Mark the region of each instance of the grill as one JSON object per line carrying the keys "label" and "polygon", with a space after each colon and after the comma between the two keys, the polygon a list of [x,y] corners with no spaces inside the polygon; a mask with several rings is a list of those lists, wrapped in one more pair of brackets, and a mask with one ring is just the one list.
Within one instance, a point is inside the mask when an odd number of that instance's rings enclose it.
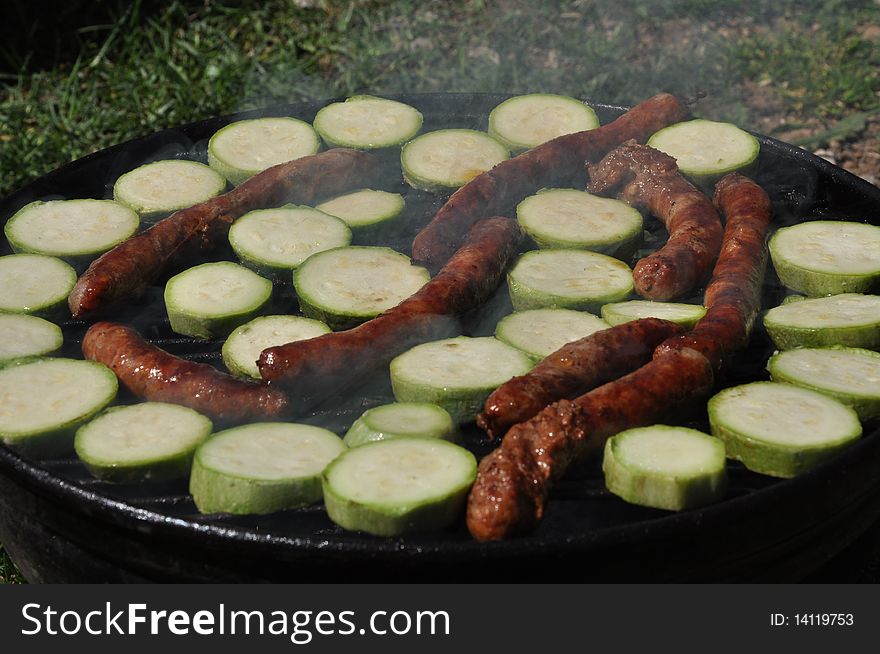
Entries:
{"label": "grill", "polygon": [[[319,506],[258,517],[204,516],[197,512],[182,482],[148,486],[116,486],[94,480],[77,460],[26,461],[0,445],[0,539],[31,581],[311,581],[764,580],[800,579],[844,548],[880,517],[880,424],[867,424],[864,438],[831,461],[798,478],[783,481],[757,475],[734,463],[729,464],[730,482],[726,501],[703,509],[674,514],[625,504],[605,491],[598,461],[556,486],[543,523],[532,536],[499,543],[477,543],[470,538],[462,524],[445,531],[388,539],[346,532],[332,524]],[[87,156],[33,182],[0,203],[0,215],[7,216],[34,199],[112,196],[112,183],[120,173],[152,160],[177,157],[204,160],[207,140],[218,128],[234,120],[262,115],[290,115],[310,121],[323,102],[299,104],[215,118],[152,134]],[[762,148],[756,176],[774,201],[777,226],[812,218],[880,220],[880,189],[794,146],[759,135]],[[111,317],[134,326],[151,341],[179,356],[220,365],[220,342],[182,338],[169,330],[160,285],[148,289],[141,302],[113,310]],[[424,131],[448,127],[485,128],[489,110],[506,97],[479,93],[396,96],[424,112]],[[380,376],[346,396],[325,402],[302,420],[342,433],[364,409],[392,400],[388,379]],[[395,154],[382,160],[388,171],[386,189],[406,194],[409,229],[388,244],[406,253],[414,233],[432,217],[445,199],[409,189],[401,182]],[[767,378],[763,366],[774,347],[758,325],[749,348],[726,373],[722,386]],[[511,309],[503,287],[487,305],[462,320],[465,334],[491,335],[497,318]],[[86,323],[66,322],[63,356],[81,357],[79,347]],[[296,307],[290,288],[276,288],[272,313],[293,312]],[[765,307],[778,303],[785,292],[770,269],[765,284]],[[480,457],[489,450],[477,428],[467,427],[463,443]],[[704,406],[678,417],[683,424],[708,429]],[[604,124],[620,114],[624,108],[591,103]],[[651,220],[649,242],[662,238],[662,226]],[[219,250],[214,259],[233,259],[231,251]]]}

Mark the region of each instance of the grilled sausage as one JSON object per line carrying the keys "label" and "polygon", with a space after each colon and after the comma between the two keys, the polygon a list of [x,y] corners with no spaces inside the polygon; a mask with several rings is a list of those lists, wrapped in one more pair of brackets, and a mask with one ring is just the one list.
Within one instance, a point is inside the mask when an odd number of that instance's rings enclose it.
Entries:
{"label": "grilled sausage", "polygon": [[659,343],[683,331],[682,326],[653,317],[622,324],[596,332],[584,338],[565,345],[539,363],[526,375],[515,377],[494,391],[486,401],[483,412],[477,418],[477,424],[485,430],[491,439],[501,436],[513,425],[529,419],[556,400],[573,398],[632,371],[649,361],[654,350]]}
{"label": "grilled sausage", "polygon": [[663,221],[670,235],[664,246],[638,262],[633,271],[634,289],[644,297],[654,300],[669,300],[681,296],[697,287],[708,274],[720,250],[723,234],[723,230],[718,214],[709,199],[682,176],[673,158],[653,148],[630,141],[611,152],[597,164],[588,167],[589,189],[595,193],[605,193],[618,189],[620,198],[635,206],[646,209]]}
{"label": "grilled sausage", "polygon": [[331,150],[274,166],[252,177],[231,191],[189,208],[178,211],[143,232],[128,239],[94,261],[79,279],[67,301],[74,318],[83,317],[116,301],[139,296],[147,286],[153,283],[168,271],[191,264],[193,260],[208,253],[225,240],[230,226],[235,219],[251,210],[278,206],[287,202],[310,204],[319,198],[366,186],[374,179],[379,168],[374,157],[368,153],[343,149]]}
{"label": "grilled sausage", "polygon": [[434,271],[441,267],[457,249],[467,232],[476,221],[487,216],[505,213],[516,202],[542,188],[556,185],[571,178],[585,162],[596,161],[608,151],[629,139],[645,140],[656,131],[685,117],[688,111],[677,98],[668,94],[659,94],[638,105],[609,124],[595,129],[561,136],[499,164],[489,171],[479,175],[456,191],[428,224],[414,239],[412,250],[414,259]]}
{"label": "grilled sausage", "polygon": [[753,324],[761,308],[761,292],[767,255],[766,241],[772,214],[772,207],[769,197],[759,185],[744,176],[734,173],[726,176],[716,184],[714,202],[727,219],[721,252],[704,295],[705,315],[691,331],[661,344],[659,351],[687,347],[703,352],[718,369],[734,353],[747,345]]}
{"label": "grilled sausage", "polygon": [[520,228],[515,221],[500,216],[480,221],[470,232],[465,243],[436,276],[411,297],[380,315],[350,330],[326,334],[315,338],[270,348],[262,352],[257,365],[264,380],[279,383],[298,395],[316,397],[335,391],[341,386],[355,381],[388,364],[392,358],[418,344],[457,333],[459,328],[455,317],[479,306],[491,295],[502,279],[506,268],[517,252],[521,237]]}
{"label": "grilled sausage", "polygon": [[117,323],[99,322],[91,326],[83,339],[82,348],[85,358],[103,363],[112,369],[124,386],[140,399],[178,404],[195,409],[219,423],[230,424],[284,417],[288,409],[288,398],[280,391],[263,384],[241,380],[221,372],[207,364],[192,362],[172,355],[144,340],[134,329]]}
{"label": "grilled sausage", "polygon": [[667,351],[632,373],[598,388],[572,401],[562,400],[547,407],[533,418],[510,428],[499,447],[480,462],[477,479],[470,493],[467,508],[467,526],[473,536],[480,540],[498,540],[530,532],[541,519],[547,497],[554,482],[563,476],[573,461],[601,449],[607,438],[627,428],[654,423],[668,412],[686,402],[707,395],[712,388],[713,376],[711,364],[702,354],[690,349]]}

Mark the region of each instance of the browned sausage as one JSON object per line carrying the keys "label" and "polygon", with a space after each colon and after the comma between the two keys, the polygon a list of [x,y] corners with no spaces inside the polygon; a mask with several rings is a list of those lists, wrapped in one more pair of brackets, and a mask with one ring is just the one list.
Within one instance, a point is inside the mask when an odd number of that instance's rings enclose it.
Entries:
{"label": "browned sausage", "polygon": [[507,218],[495,217],[479,222],[470,232],[465,243],[436,276],[412,296],[388,311],[350,330],[326,334],[306,341],[298,341],[262,351],[258,364],[262,378],[280,383],[297,395],[316,397],[332,392],[387,365],[392,358],[418,344],[458,333],[459,327],[455,317],[479,306],[491,295],[502,279],[506,268],[517,252],[522,235],[518,223]]}
{"label": "browned sausage", "polygon": [[274,166],[252,177],[231,191],[189,208],[180,210],[141,233],[126,240],[94,261],[79,279],[67,301],[73,316],[79,318],[119,300],[136,297],[168,271],[191,264],[193,260],[208,253],[225,240],[230,226],[235,219],[251,210],[278,206],[287,202],[310,204],[319,198],[366,186],[374,179],[379,168],[374,157],[368,153],[343,149],[335,149]]}
{"label": "browned sausage", "polygon": [[514,426],[507,432],[500,447],[480,461],[477,479],[470,493],[467,509],[467,526],[473,536],[480,540],[497,540],[527,533],[535,527],[543,515],[545,503],[553,483],[563,476],[573,461],[600,449],[609,437],[627,428],[651,424],[684,403],[708,394],[714,384],[711,363],[697,351],[682,349],[665,352],[630,374],[600,387],[572,401],[563,400],[549,406],[530,420]]}
{"label": "browned sausage", "polygon": [[467,232],[476,221],[487,216],[506,213],[514,203],[542,188],[556,185],[573,177],[575,172],[586,162],[597,160],[611,149],[629,139],[645,140],[657,130],[683,119],[688,111],[677,98],[668,94],[659,94],[638,105],[607,125],[591,130],[561,136],[499,164],[489,171],[476,177],[455,192],[424,229],[415,237],[412,248],[413,258],[433,271],[441,267],[459,246]]}
{"label": "browned sausage", "polygon": [[668,241],[658,250],[639,261],[633,272],[635,290],[644,297],[654,300],[669,300],[683,295],[697,287],[708,274],[720,250],[723,232],[719,217],[710,200],[681,175],[673,158],[655,149],[630,141],[610,153],[596,165],[588,167],[589,189],[595,193],[606,193],[619,188],[619,197],[633,205],[646,209],[663,221],[669,233]]}
{"label": "browned sausage", "polygon": [[103,363],[112,369],[124,386],[141,399],[179,404],[192,408],[220,423],[229,424],[277,418],[284,416],[288,409],[288,398],[280,391],[263,384],[241,380],[221,372],[209,365],[188,361],[172,355],[144,340],[134,329],[117,323],[99,322],[91,326],[83,339],[82,348],[85,358]]}
{"label": "browned sausage", "polygon": [[584,338],[565,345],[539,363],[527,374],[512,379],[494,391],[486,401],[483,412],[477,418],[477,424],[485,430],[492,439],[502,435],[513,425],[530,419],[548,405],[561,399],[570,399],[632,371],[649,361],[654,350],[659,343],[685,330],[680,326],[657,318],[647,318],[622,324],[596,332]]}
{"label": "browned sausage", "polygon": [[671,339],[660,346],[660,351],[684,347],[695,349],[707,356],[717,368],[734,353],[747,345],[753,324],[761,308],[761,293],[767,254],[766,241],[772,214],[772,207],[769,197],[759,185],[744,176],[734,173],[726,176],[716,184],[714,202],[727,219],[721,252],[704,296],[707,313],[689,333]]}

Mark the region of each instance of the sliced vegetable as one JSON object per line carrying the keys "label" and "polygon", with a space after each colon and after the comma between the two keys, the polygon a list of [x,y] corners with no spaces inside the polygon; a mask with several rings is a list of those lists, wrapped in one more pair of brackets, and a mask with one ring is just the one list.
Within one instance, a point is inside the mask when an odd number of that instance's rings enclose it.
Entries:
{"label": "sliced vegetable", "polygon": [[205,263],[186,270],[171,278],[166,285],[164,297],[171,328],[177,333],[200,338],[225,337],[235,328],[254,318],[269,301],[272,291],[271,282],[243,267],[231,262]]}
{"label": "sliced vegetable", "polygon": [[63,335],[59,326],[53,323],[34,316],[14,314],[0,314],[0,364],[19,358],[46,355],[56,351],[60,348],[63,342]]}
{"label": "sliced vegetable", "polygon": [[238,185],[254,175],[275,165],[318,153],[320,142],[316,132],[309,123],[290,117],[265,117],[234,122],[218,130],[210,139],[208,145],[208,164],[233,185]]}
{"label": "sliced vegetable", "polygon": [[182,208],[186,208],[205,201],[223,192],[226,186],[226,180],[218,173],[208,166],[194,161],[182,160],[164,160],[143,165],[128,172],[118,178],[113,188],[114,200],[129,207],[139,214],[142,219],[148,221],[156,220]]}
{"label": "sliced vegetable", "polygon": [[344,437],[344,441],[348,447],[355,447],[370,442],[406,437],[436,438],[453,441],[457,438],[457,428],[449,413],[441,407],[433,404],[414,402],[398,402],[372,408],[363,413],[351,426]]}
{"label": "sliced vegetable", "polygon": [[341,439],[328,430],[306,424],[266,422],[239,427],[219,432],[202,444],[195,453],[190,481],[190,492],[199,511],[205,513],[264,514],[309,505],[320,501],[322,497],[321,472],[346,449]]}
{"label": "sliced vegetable", "polygon": [[644,506],[675,511],[707,505],[723,498],[726,488],[725,448],[722,441],[699,431],[682,427],[656,425],[648,427],[629,429],[607,440],[604,452],[603,469],[608,490],[628,502]]}
{"label": "sliced vegetable", "polygon": [[508,275],[508,287],[514,310],[550,307],[592,311],[598,313],[602,305],[622,300],[629,296],[633,289],[632,271],[625,263],[608,256],[584,250],[561,249],[533,251],[523,254]]}
{"label": "sliced vegetable", "polygon": [[314,338],[330,331],[327,325],[316,320],[297,316],[284,315],[258,317],[234,329],[229,336],[222,347],[222,356],[224,363],[230,372],[236,375],[257,379],[261,378],[256,362],[264,349],[300,340]]}
{"label": "sliced vegetable", "polygon": [[133,483],[170,480],[189,476],[195,448],[211,434],[212,424],[208,418],[191,409],[179,405],[155,402],[111,408],[77,430],[74,445],[77,455],[95,477],[103,480],[122,483]]}
{"label": "sliced vegetable", "polygon": [[379,190],[362,189],[332,199],[318,205],[317,209],[342,220],[348,225],[356,239],[361,241],[370,240],[398,223],[405,207],[405,202],[402,195]]}
{"label": "sliced vegetable", "polygon": [[462,336],[418,345],[392,360],[390,370],[393,391],[396,399],[403,402],[424,402],[436,404],[446,409],[458,424],[471,421],[481,409],[485,400],[493,390],[514,376],[525,374],[531,367],[531,360],[522,352],[491,337],[473,338]]}
{"label": "sliced vegetable", "polygon": [[324,500],[330,520],[346,529],[382,536],[392,536],[446,527],[460,518],[468,492],[476,476],[476,460],[468,450],[443,440],[419,438],[400,438],[365,444],[347,451],[326,468],[323,477]]}
{"label": "sliced vegetable", "polygon": [[769,242],[769,249],[774,267],[781,281],[791,289],[816,297],[834,294],[871,291],[880,281],[880,227],[861,223],[837,221],[810,221],[777,230]]}
{"label": "sliced vegetable", "polygon": [[33,314],[51,319],[69,315],[67,307],[67,298],[77,280],[76,272],[72,267],[58,258],[34,254],[14,254],[0,257],[0,312]]}
{"label": "sliced vegetable", "polygon": [[11,217],[4,228],[5,234],[13,250],[19,252],[42,254],[59,257],[76,267],[83,268],[96,257],[134,234],[140,222],[137,214],[130,208],[109,200],[77,199],[44,202],[38,201],[28,204]]}
{"label": "sliced vegetable", "polygon": [[773,380],[805,387],[831,396],[854,409],[863,422],[880,416],[880,353],[860,348],[831,347],[827,348],[803,348],[779,352],[770,358],[767,367]]}
{"label": "sliced vegetable", "polygon": [[801,474],[833,456],[861,435],[862,429],[857,415],[853,409],[830,397],[805,388],[773,382],[756,382],[726,389],[709,399],[708,410],[712,433],[725,441],[728,457],[739,460],[750,470],[771,476],[787,478]]}
{"label": "sliced vegetable", "polygon": [[329,146],[339,146],[365,150],[387,148],[401,145],[416,135],[422,126],[423,115],[413,107],[400,102],[368,95],[361,95],[348,98],[345,102],[333,103],[319,110],[314,120],[314,127]]}
{"label": "sliced vegetable", "polygon": [[0,440],[10,448],[29,456],[40,457],[66,456],[72,451],[75,430],[115,399],[118,388],[117,378],[109,368],[97,362],[59,358],[18,359],[0,369]]}
{"label": "sliced vegetable", "polygon": [[587,336],[597,331],[608,328],[609,324],[592,314],[564,309],[536,309],[511,313],[498,322],[494,335],[500,340],[524,352],[535,362],[539,361],[568,343]]}
{"label": "sliced vegetable", "polygon": [[640,300],[632,300],[624,302],[607,304],[601,308],[601,314],[604,320],[610,325],[616,325],[635,320],[652,317],[663,319],[691,328],[706,314],[706,308],[700,305]]}
{"label": "sliced vegetable", "polygon": [[417,291],[431,278],[426,269],[413,265],[409,257],[391,249],[382,247],[353,246],[333,249],[313,255],[298,268],[294,276],[294,286],[302,312],[307,316],[323,321],[335,329],[350,327],[371,318],[396,305]]}
{"label": "sliced vegetable", "polygon": [[597,128],[600,123],[593,109],[581,102],[568,96],[538,93],[513,97],[501,103],[489,113],[489,133],[497,138],[513,151],[522,151],[541,144],[562,135]]}
{"label": "sliced vegetable", "polygon": [[783,350],[798,347],[819,347],[837,345],[875,349],[880,348],[880,295],[842,294],[833,296],[789,302],[769,310],[764,316],[764,325],[776,346]]}
{"label": "sliced vegetable", "polygon": [[290,273],[311,255],[318,252],[347,245],[351,242],[352,234],[347,225],[340,219],[310,207],[288,205],[280,208],[251,211],[240,218],[230,227],[229,240],[236,254],[244,264],[262,274],[278,279],[289,279]]}
{"label": "sliced vegetable", "polygon": [[509,152],[503,144],[487,133],[466,129],[443,129],[423,134],[406,144],[401,150],[401,162],[404,179],[414,188],[429,191],[443,191],[457,188],[503,161],[509,158]]}

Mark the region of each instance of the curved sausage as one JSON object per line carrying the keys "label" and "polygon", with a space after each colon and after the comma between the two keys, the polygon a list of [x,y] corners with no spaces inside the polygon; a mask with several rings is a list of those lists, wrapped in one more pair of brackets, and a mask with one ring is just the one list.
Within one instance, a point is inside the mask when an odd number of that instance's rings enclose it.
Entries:
{"label": "curved sausage", "polygon": [[437,213],[429,224],[418,233],[413,242],[413,258],[433,271],[441,267],[455,251],[472,225],[482,218],[497,214],[504,214],[514,203],[544,187],[551,187],[569,179],[587,162],[596,160],[613,148],[629,139],[645,140],[656,131],[683,119],[688,113],[683,104],[673,96],[665,93],[657,95],[634,107],[611,123],[595,129],[561,136],[501,163],[470,181],[455,192]]}
{"label": "curved sausage", "polygon": [[564,346],[541,361],[526,375],[515,377],[494,391],[485,402],[484,411],[477,418],[477,424],[486,431],[491,439],[501,436],[513,425],[531,418],[551,403],[561,399],[570,399],[630,372],[649,361],[656,346],[672,336],[685,331],[682,327],[671,322],[655,318],[647,318],[625,323],[597,332]]}
{"label": "curved sausage", "polygon": [[139,296],[147,286],[155,282],[167,271],[192,264],[194,260],[210,252],[226,239],[229,228],[236,218],[252,210],[278,206],[288,202],[311,204],[315,199],[366,186],[374,179],[379,169],[375,158],[368,153],[343,149],[334,149],[274,166],[252,177],[231,191],[189,208],[183,209],[123,242],[94,261],[78,280],[67,301],[74,318],[81,318],[116,301]]}
{"label": "curved sausage", "polygon": [[81,347],[86,358],[100,362],[111,368],[124,386],[140,399],[173,403],[189,407],[220,423],[237,423],[272,419],[286,416],[288,409],[288,399],[282,392],[262,384],[241,380],[219,371],[210,365],[188,361],[172,355],[144,340],[134,329],[117,323],[99,322],[91,326],[86,333]]}

